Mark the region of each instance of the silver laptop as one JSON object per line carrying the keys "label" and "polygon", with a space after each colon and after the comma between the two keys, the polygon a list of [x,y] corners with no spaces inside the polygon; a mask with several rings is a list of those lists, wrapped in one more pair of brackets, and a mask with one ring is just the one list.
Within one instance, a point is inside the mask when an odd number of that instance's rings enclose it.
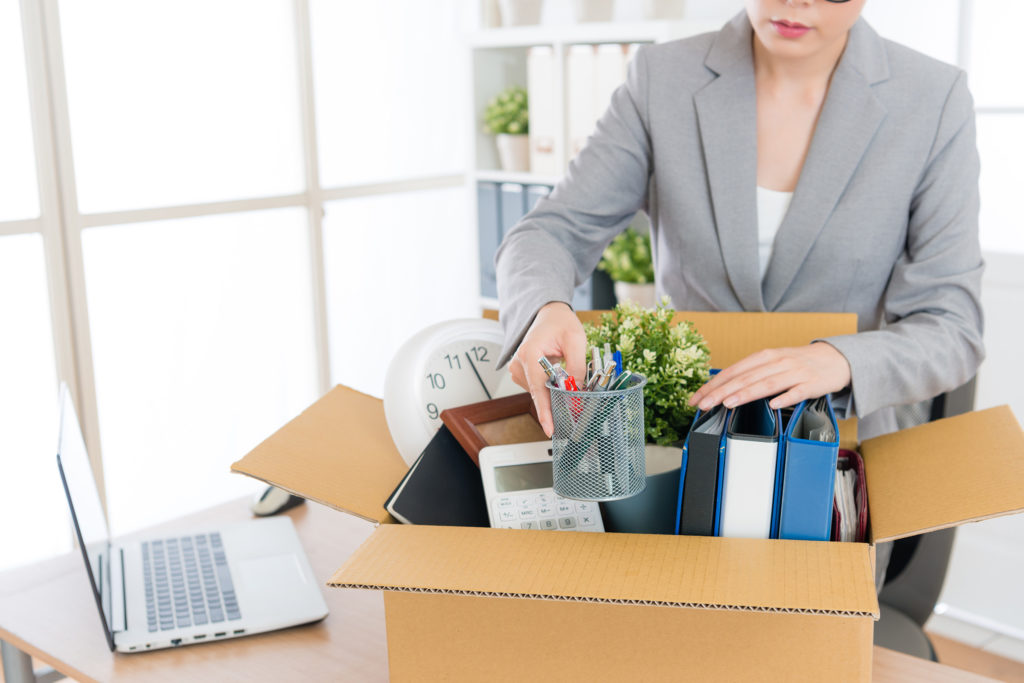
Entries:
{"label": "silver laptop", "polygon": [[62,383],[60,432],[57,459],[79,544],[110,649],[125,652],[136,652],[238,637],[320,620],[328,614],[327,606],[290,519],[283,517],[247,522],[167,536],[112,544],[79,424],[67,386]]}

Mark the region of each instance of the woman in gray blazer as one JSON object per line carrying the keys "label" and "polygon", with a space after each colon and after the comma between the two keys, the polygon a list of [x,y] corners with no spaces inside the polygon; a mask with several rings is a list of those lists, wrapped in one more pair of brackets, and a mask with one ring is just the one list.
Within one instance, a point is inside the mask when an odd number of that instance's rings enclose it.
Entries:
{"label": "woman in gray blazer", "polygon": [[[509,362],[514,380],[532,393],[546,433],[552,433],[549,398],[538,356],[563,357],[571,374],[584,374],[585,335],[569,305],[574,287],[590,275],[606,246],[641,209],[649,214],[657,288],[680,310],[751,311],[844,311],[858,314],[858,334],[822,339],[805,347],[764,350],[722,371],[693,397],[702,409],[776,395],[774,408],[833,392],[840,417],[858,416],[862,439],[896,430],[895,407],[928,399],[968,381],[983,358],[980,282],[983,267],[977,232],[979,167],[972,100],[962,71],[880,38],[859,16],[865,0],[747,0],[746,8],[719,32],[641,48],[585,147],[572,162],[564,179],[505,238],[496,257],[501,318],[507,339],[499,364]],[[792,192],[777,228],[758,224],[760,193]],[[890,547],[878,547],[878,585],[883,579]]]}
{"label": "woman in gray blazer", "polygon": [[[500,364],[509,361],[513,378],[534,395],[545,431],[553,429],[539,356],[564,357],[570,374],[583,375],[586,338],[569,305],[574,287],[590,275],[605,247],[641,209],[649,213],[657,289],[680,310],[753,311],[844,311],[858,314],[858,334],[824,339],[805,347],[765,350],[724,370],[694,397],[703,409],[724,401],[728,406],[776,394],[776,408],[833,392],[842,417],[858,415],[863,439],[897,429],[893,407],[929,399],[972,378],[983,356],[979,287],[983,267],[977,233],[979,171],[972,100],[962,71],[879,37],[859,16],[865,0],[748,0],[746,9],[718,32],[641,48],[583,150],[573,160],[564,179],[505,237],[496,257],[501,318],[507,337]],[[763,279],[759,271],[757,187],[794,193],[772,242]]]}

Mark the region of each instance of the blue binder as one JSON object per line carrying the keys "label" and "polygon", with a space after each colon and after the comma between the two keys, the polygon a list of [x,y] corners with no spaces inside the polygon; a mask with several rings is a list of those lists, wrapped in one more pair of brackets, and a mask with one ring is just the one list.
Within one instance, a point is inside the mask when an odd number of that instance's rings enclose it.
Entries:
{"label": "blue binder", "polygon": [[477,185],[478,201],[478,220],[480,275],[481,295],[488,297],[497,298],[495,266],[494,262],[496,251],[501,240],[499,194],[498,185],[492,182],[482,181]]}
{"label": "blue binder", "polygon": [[782,490],[779,519],[779,538],[828,541],[830,537],[838,450],[838,427],[829,396],[799,403],[787,426],[784,439]]}

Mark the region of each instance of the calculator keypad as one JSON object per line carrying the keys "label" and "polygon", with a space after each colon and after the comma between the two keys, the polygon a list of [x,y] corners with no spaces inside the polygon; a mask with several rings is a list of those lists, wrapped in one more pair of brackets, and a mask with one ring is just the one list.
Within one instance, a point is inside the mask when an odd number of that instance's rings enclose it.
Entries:
{"label": "calculator keypad", "polygon": [[567,499],[550,492],[541,493],[505,494],[497,496],[492,502],[492,519],[496,522],[494,526],[502,528],[583,531],[604,531],[597,503]]}

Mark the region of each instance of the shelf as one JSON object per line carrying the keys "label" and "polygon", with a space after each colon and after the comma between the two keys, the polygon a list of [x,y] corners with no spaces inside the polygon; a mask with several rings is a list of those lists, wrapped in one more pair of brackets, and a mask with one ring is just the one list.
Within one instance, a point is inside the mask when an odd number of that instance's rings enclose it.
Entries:
{"label": "shelf", "polygon": [[472,48],[492,48],[525,47],[537,45],[608,43],[660,42],[720,29],[720,23],[704,21],[645,21],[641,22],[601,22],[548,26],[542,25],[506,27],[483,30],[470,34],[469,43]]}
{"label": "shelf", "polygon": [[515,183],[527,185],[544,185],[553,187],[561,179],[548,176],[540,176],[527,172],[519,172],[495,170],[478,170],[473,172],[476,180],[481,181],[487,181],[501,183]]}

